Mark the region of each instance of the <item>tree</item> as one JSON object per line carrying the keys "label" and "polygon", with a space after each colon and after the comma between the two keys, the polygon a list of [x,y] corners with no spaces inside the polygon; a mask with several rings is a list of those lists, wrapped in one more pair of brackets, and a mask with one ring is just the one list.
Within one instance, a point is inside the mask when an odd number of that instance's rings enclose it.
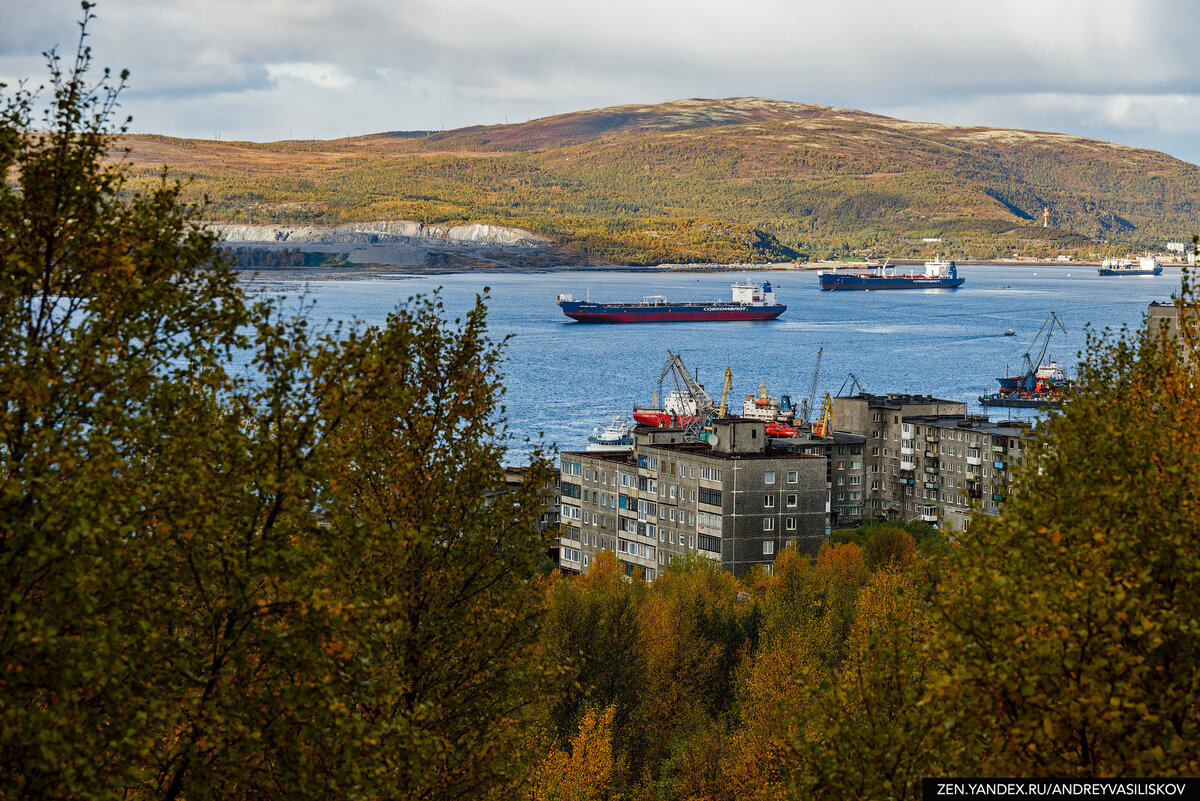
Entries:
{"label": "tree", "polygon": [[1186,278],[1178,302],[1183,321],[1178,342],[1148,323],[1138,331],[1089,337],[1087,359],[1081,366],[1082,387],[1062,413],[1048,420],[1038,454],[1017,474],[1017,485],[1002,516],[979,518],[963,536],[944,581],[946,633],[942,658],[950,668],[939,702],[952,722],[973,734],[984,752],[982,767],[968,755],[957,758],[964,771],[980,769],[992,775],[1117,776],[1193,775],[1200,769],[1196,705],[1200,648],[1200,558],[1195,545],[1200,532],[1200,437],[1200,395],[1196,394],[1198,343],[1194,314],[1195,297]]}
{"label": "tree", "polygon": [[[85,82],[91,56],[83,38],[69,68],[49,53],[52,101],[41,126],[32,124],[38,95],[21,86],[5,100],[0,124],[0,209],[0,665],[0,797],[303,798],[347,793],[410,798],[474,797],[520,780],[526,757],[516,751],[537,625],[533,570],[546,545],[536,530],[549,468],[536,453],[526,484],[502,493],[499,346],[486,340],[483,300],[462,322],[448,323],[436,302],[411,302],[379,330],[313,332],[304,308],[288,314],[282,304],[248,303],[208,232],[166,178],[144,192],[132,191],[120,166],[107,162],[120,81]],[[234,351],[250,355],[247,371],[233,371]],[[84,2],[83,36],[93,12]]]}

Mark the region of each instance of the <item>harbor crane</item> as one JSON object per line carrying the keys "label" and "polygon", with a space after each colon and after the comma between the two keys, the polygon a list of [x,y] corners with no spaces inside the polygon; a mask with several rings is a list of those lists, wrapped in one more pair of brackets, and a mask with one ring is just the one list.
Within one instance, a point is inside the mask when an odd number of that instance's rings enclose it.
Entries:
{"label": "harbor crane", "polygon": [[[1021,387],[1031,391],[1035,388],[1038,368],[1041,367],[1055,324],[1065,334],[1066,330],[1056,313],[1051,311],[1032,341],[1028,349],[1023,355],[1023,370],[1018,382]],[[1042,339],[1041,347],[1036,360],[1031,358],[1031,354],[1040,339]],[[1046,335],[1042,338],[1043,331]]]}
{"label": "harbor crane", "polygon": [[[658,382],[660,387],[668,375],[672,375],[677,393],[685,395],[694,403],[696,411],[695,417],[685,422],[683,426],[684,438],[688,441],[706,440],[711,421],[716,413],[716,404],[700,384],[687,369],[679,356],[668,349],[668,356]],[[722,407],[724,407],[724,396],[732,379],[731,373],[727,367],[726,391],[723,395]]]}
{"label": "harbor crane", "polygon": [[837,397],[843,397],[843,393],[846,389],[848,383],[852,394],[856,390],[861,394],[866,394],[866,390],[853,372],[850,372],[837,393]]}
{"label": "harbor crane", "polygon": [[818,349],[818,352],[809,393],[807,397],[803,399],[800,411],[801,422],[807,430],[810,423],[810,416],[813,412],[813,406],[817,388],[821,359],[823,351],[823,347]]}
{"label": "harbor crane", "polygon": [[821,414],[818,422],[813,425],[812,432],[816,435],[822,437],[830,436],[833,432],[833,424],[832,417],[833,407],[832,400],[829,393],[825,393]]}

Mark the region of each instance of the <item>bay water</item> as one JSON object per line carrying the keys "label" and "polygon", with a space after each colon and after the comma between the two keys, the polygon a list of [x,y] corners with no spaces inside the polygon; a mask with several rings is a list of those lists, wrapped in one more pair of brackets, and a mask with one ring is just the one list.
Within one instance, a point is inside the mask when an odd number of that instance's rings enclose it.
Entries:
{"label": "bay water", "polygon": [[[718,401],[727,365],[734,375],[729,404],[738,411],[745,396],[764,381],[770,395],[789,394],[797,405],[810,391],[818,349],[823,349],[816,398],[817,409],[825,393],[850,392],[850,373],[868,393],[920,393],[967,403],[969,411],[1000,419],[1037,414],[1026,410],[984,409],[976,399],[997,389],[997,377],[1021,370],[1023,355],[1051,310],[1061,317],[1067,332],[1055,329],[1048,351],[1073,377],[1088,330],[1140,326],[1151,301],[1167,302],[1180,288],[1180,267],[1167,266],[1161,276],[1099,277],[1096,268],[1074,264],[1054,265],[960,265],[961,289],[821,292],[814,271],[682,272],[571,271],[548,273],[480,272],[283,283],[264,274],[246,279],[249,286],[314,303],[311,317],[380,325],[389,313],[415,295],[439,294],[450,320],[465,313],[480,293],[488,296],[490,336],[508,340],[505,350],[506,417],[518,443],[511,451],[515,461],[525,452],[524,438],[570,450],[583,447],[593,427],[650,402],[669,349],[678,354]],[[730,283],[746,279],[771,282],[787,311],[774,322],[583,324],[566,319],[554,301],[561,292],[602,302],[635,302],[648,295],[666,295],[669,300],[730,300]]]}

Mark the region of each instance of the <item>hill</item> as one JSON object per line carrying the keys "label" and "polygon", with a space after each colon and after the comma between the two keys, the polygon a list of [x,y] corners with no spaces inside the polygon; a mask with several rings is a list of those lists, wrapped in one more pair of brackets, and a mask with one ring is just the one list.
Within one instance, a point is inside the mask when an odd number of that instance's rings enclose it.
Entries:
{"label": "hill", "polygon": [[[340,140],[246,143],[129,136],[123,140],[136,172],[150,178],[166,164],[173,174],[193,176],[188,192],[210,197],[212,219],[240,223],[334,224],[375,220],[413,220],[429,224],[487,223],[526,229],[598,259],[622,263],[769,260],[861,253],[897,257],[924,255],[932,247],[921,239],[941,238],[936,247],[956,257],[1091,255],[1155,248],[1200,229],[1200,168],[1161,153],[1056,133],[951,126],[904,121],[859,111],[752,97],[615,107],[553,116],[513,125],[478,126],[442,132],[392,132]],[[1043,209],[1049,209],[1050,228],[1042,228]]]}

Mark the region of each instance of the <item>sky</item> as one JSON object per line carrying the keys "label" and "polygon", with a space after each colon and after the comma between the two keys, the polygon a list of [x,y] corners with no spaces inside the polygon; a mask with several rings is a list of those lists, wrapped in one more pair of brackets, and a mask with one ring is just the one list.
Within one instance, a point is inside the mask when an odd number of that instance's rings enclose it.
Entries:
{"label": "sky", "polygon": [[[1061,132],[1157,150],[1200,164],[1200,64],[1194,39],[1200,32],[1200,2],[1190,0],[605,0],[99,0],[88,33],[96,66],[131,72],[120,110],[133,117],[132,132],[188,137],[265,141],[340,137],[395,130],[439,130],[479,124],[515,123],[559,113],[626,104],[650,104],[686,98],[761,97],[852,108],[909,120]],[[45,82],[45,50],[73,53],[78,38],[79,0],[0,0],[0,83]]]}

